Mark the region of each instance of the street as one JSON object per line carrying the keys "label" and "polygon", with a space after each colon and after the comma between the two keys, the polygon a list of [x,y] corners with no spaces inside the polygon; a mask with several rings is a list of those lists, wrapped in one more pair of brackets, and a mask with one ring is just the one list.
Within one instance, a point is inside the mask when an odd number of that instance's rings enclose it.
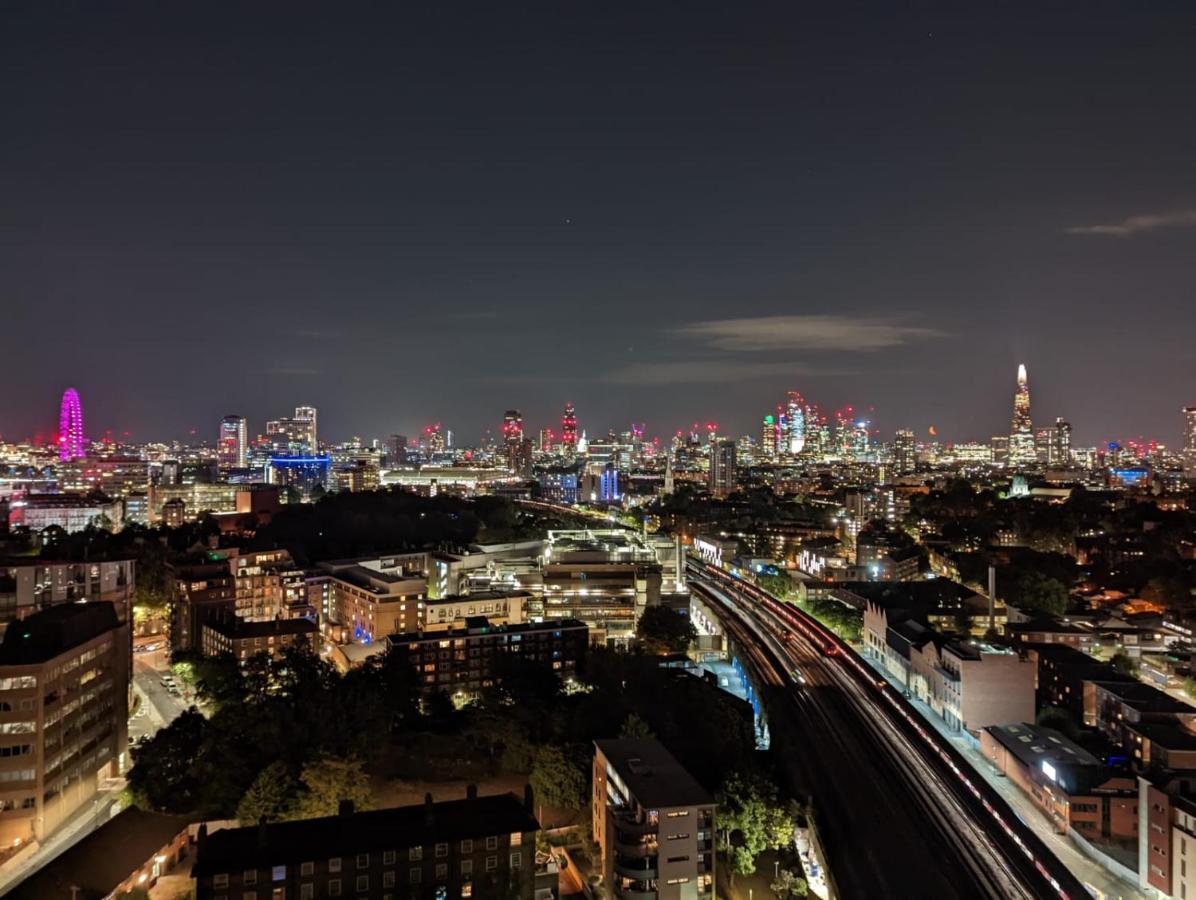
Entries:
{"label": "street", "polygon": [[162,682],[169,674],[169,657],[163,641],[157,641],[162,646],[151,652],[135,652],[133,658],[133,687],[140,700],[138,711],[129,722],[129,740],[132,745],[134,739],[152,735],[175,719],[190,704],[181,691],[177,696]]}

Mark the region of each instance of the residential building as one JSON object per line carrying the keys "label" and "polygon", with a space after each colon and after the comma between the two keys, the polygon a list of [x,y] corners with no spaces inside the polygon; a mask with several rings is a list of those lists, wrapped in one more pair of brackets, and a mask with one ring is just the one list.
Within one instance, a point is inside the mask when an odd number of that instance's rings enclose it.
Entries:
{"label": "residential building", "polygon": [[1035,711],[1036,665],[1026,655],[981,641],[952,639],[938,633],[900,609],[887,607],[877,600],[868,598],[864,612],[864,632],[865,654],[879,661],[887,673],[918,699],[924,702],[952,728],[976,734],[987,726],[1032,721]]}
{"label": "residential building", "polygon": [[1057,731],[1032,724],[1021,723],[983,728],[980,735],[981,751],[999,773],[1007,777],[1042,810],[1057,832],[1062,834],[1073,828],[1088,841],[1130,841],[1138,838],[1138,782],[1129,772],[1112,769]]}
{"label": "residential building", "polygon": [[81,531],[90,526],[118,527],[122,524],[123,505],[120,501],[98,493],[89,494],[77,493],[59,493],[55,494],[32,494],[12,499],[9,504],[9,526],[13,528],[22,527],[38,533],[52,527],[58,527],[69,533]]}
{"label": "residential building", "polygon": [[288,647],[304,644],[315,653],[318,649],[319,628],[314,620],[305,618],[281,618],[264,621],[248,621],[238,616],[226,614],[203,622],[202,641],[202,652],[208,656],[230,653],[242,664],[259,653],[264,653],[273,658],[278,657]]}
{"label": "residential building", "polygon": [[656,739],[625,738],[595,741],[592,784],[592,833],[599,852],[604,887],[616,898],[666,900],[698,900],[715,896],[715,800]]}
{"label": "residential building", "polygon": [[169,634],[172,650],[200,650],[202,645],[203,625],[207,620],[236,612],[236,580],[226,559],[196,564],[167,567],[168,594],[171,610]]}
{"label": "residential building", "polygon": [[11,623],[58,604],[99,601],[113,603],[119,620],[123,623],[131,618],[132,602],[135,585],[135,563],[132,559],[121,560],[78,562],[56,561],[18,557],[0,560],[0,630]]}
{"label": "residential building", "polygon": [[708,486],[711,493],[716,496],[725,496],[733,492],[737,486],[737,454],[735,441],[731,439],[720,439],[711,444],[710,450]]}
{"label": "residential building", "polygon": [[125,809],[21,882],[6,895],[7,900],[82,900],[92,898],[132,896],[135,891],[151,891],[169,879],[183,889],[190,879],[181,873],[187,868],[192,843],[189,817],[152,813],[132,806]]}
{"label": "residential building", "polygon": [[329,561],[318,564],[318,570],[329,578],[331,607],[326,635],[336,642],[358,641],[368,643],[390,634],[419,632],[423,629],[425,620],[424,605],[428,591],[428,553],[406,553],[374,558]]}
{"label": "residential building", "polygon": [[97,793],[101,777],[118,775],[124,768],[126,754],[131,645],[128,621],[122,623],[112,602],[57,604],[23,619],[19,627],[6,629],[0,648],[0,846],[14,847],[32,839],[43,840]]}
{"label": "residential building", "polygon": [[524,624],[529,606],[540,606],[529,591],[504,592],[500,591],[484,591],[465,595],[450,596],[441,599],[425,601],[425,632],[441,631],[462,626],[466,619],[481,616],[496,625]]}
{"label": "residential building", "polygon": [[194,870],[197,900],[256,897],[302,900],[342,897],[378,899],[401,896],[413,900],[491,900],[534,900],[536,889],[535,841],[539,826],[532,813],[530,790],[522,803],[512,794],[478,797],[472,786],[466,799],[434,803],[430,794],[424,804],[354,813],[347,803],[341,815],[200,833]]}
{"label": "residential building", "polygon": [[392,634],[386,638],[388,647],[408,660],[420,678],[425,693],[443,692],[464,698],[476,697],[482,690],[500,683],[506,666],[518,663],[541,667],[565,679],[572,677],[583,659],[588,641],[588,630],[584,623],[569,619],[518,625],[494,625],[481,616],[466,619],[465,625],[425,634]]}

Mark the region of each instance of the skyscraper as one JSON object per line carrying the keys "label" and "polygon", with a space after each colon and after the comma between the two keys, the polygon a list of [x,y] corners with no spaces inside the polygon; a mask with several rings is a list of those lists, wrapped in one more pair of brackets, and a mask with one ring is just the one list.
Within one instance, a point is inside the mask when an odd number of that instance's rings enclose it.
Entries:
{"label": "skyscraper", "polygon": [[1018,368],[1015,396],[1009,443],[1009,464],[1014,467],[1033,465],[1036,460],[1035,439],[1031,416],[1030,397],[1026,367],[1021,363]]}
{"label": "skyscraper", "polygon": [[910,474],[916,470],[916,443],[913,431],[908,429],[901,429],[896,432],[894,443],[894,468],[898,474]]}
{"label": "skyscraper", "polygon": [[1183,463],[1185,476],[1190,479],[1196,479],[1196,406],[1183,408],[1184,422],[1184,434]]}
{"label": "skyscraper", "polygon": [[218,463],[222,466],[228,468],[246,468],[248,460],[248,436],[246,419],[242,416],[236,415],[228,415],[221,420],[217,446]]}
{"label": "skyscraper", "polygon": [[763,420],[760,447],[760,458],[769,460],[775,459],[777,452],[778,438],[777,417],[771,414],[765,416]]}
{"label": "skyscraper", "polygon": [[737,467],[736,444],[734,440],[729,438],[716,440],[710,447],[710,454],[708,480],[709,490],[716,496],[725,496],[735,489],[737,478]]}
{"label": "skyscraper", "polygon": [[313,454],[318,453],[317,411],[315,407],[307,406],[296,407],[294,418],[296,425],[296,435],[308,445],[309,451]]}
{"label": "skyscraper", "polygon": [[508,468],[514,473],[525,474],[530,470],[532,445],[530,440],[525,440],[524,436],[522,414],[517,410],[510,409],[505,412],[502,429],[504,449]]}
{"label": "skyscraper", "polygon": [[791,391],[788,395],[785,413],[786,428],[785,439],[785,452],[792,456],[798,456],[804,448],[806,439],[806,414],[804,401],[798,392]]}
{"label": "skyscraper", "polygon": [[84,424],[80,398],[75,388],[68,388],[63,394],[60,405],[59,444],[59,456],[63,461],[84,457]]}
{"label": "skyscraper", "polygon": [[1047,464],[1052,467],[1066,467],[1072,465],[1071,438],[1072,427],[1069,422],[1061,417],[1057,417],[1050,429],[1048,447]]}
{"label": "skyscraper", "polygon": [[577,448],[578,438],[578,424],[573,402],[566,402],[561,424],[560,444],[563,450],[570,452]]}

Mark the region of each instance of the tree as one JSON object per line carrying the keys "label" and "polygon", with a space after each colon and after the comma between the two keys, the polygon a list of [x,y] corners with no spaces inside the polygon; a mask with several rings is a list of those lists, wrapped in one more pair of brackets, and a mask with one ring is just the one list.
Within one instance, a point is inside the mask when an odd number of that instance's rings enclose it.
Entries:
{"label": "tree", "polygon": [[339,810],[341,801],[352,801],[355,810],[366,810],[371,806],[372,794],[368,777],[364,772],[361,760],[354,758],[341,758],[328,755],[320,755],[303,767],[299,779],[304,789],[298,796],[295,810],[297,818],[311,818],[335,815]]}
{"label": "tree", "polygon": [[1137,678],[1139,669],[1138,664],[1124,652],[1117,652],[1109,661],[1110,665],[1117,671],[1121,673],[1132,677]]}
{"label": "tree", "polygon": [[245,683],[238,662],[230,651],[216,655],[199,659],[194,664],[194,684],[197,695],[215,708],[227,703],[243,703],[246,695]]}
{"label": "tree", "polygon": [[529,781],[538,804],[573,810],[581,809],[585,803],[588,795],[588,780],[585,772],[565,749],[557,745],[545,745],[536,750]]}
{"label": "tree", "polygon": [[647,723],[635,713],[633,712],[628,714],[621,727],[619,736],[622,738],[655,738]]}
{"label": "tree", "polygon": [[1041,572],[1032,570],[1020,572],[1016,576],[1013,594],[1006,599],[1020,609],[1037,611],[1053,615],[1062,615],[1066,610],[1069,597],[1067,587],[1057,579],[1046,575]]}
{"label": "tree", "polygon": [[756,580],[759,587],[781,599],[785,599],[794,591],[794,583],[792,577],[783,571],[774,573],[763,573],[757,576]]}
{"label": "tree", "polygon": [[1067,710],[1057,706],[1047,706],[1038,712],[1036,721],[1038,725],[1056,730],[1068,737],[1074,739],[1079,732],[1073,717]]}
{"label": "tree", "polygon": [[200,786],[194,770],[197,759],[204,741],[207,721],[199,712],[192,708],[185,711],[134,753],[135,764],[128,774],[128,787],[137,804],[147,809],[172,813],[190,813],[197,805]]}
{"label": "tree", "polygon": [[274,761],[260,772],[242,798],[237,808],[237,817],[243,825],[280,821],[290,817],[294,806],[295,796],[299,789],[299,783],[291,773],[287,765],[281,761]]}
{"label": "tree", "polygon": [[664,606],[649,606],[644,611],[636,627],[636,636],[640,647],[646,652],[657,655],[684,653],[697,638],[696,630],[688,618]]}
{"label": "tree", "polygon": [[770,885],[772,892],[781,900],[790,900],[794,898],[804,897],[808,895],[808,885],[804,877],[789,869],[780,869],[777,877]]}
{"label": "tree", "polygon": [[787,845],[793,836],[793,819],[787,810],[780,805],[777,787],[763,775],[730,773],[717,794],[719,812],[718,827],[725,848],[733,848],[732,859],[734,873],[749,875],[755,872],[755,862],[761,852]]}

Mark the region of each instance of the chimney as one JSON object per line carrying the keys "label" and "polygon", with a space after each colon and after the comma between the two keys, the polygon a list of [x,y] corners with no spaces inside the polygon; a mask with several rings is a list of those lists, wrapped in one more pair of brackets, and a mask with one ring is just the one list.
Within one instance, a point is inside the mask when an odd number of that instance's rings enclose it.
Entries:
{"label": "chimney", "polygon": [[340,799],[338,806],[338,816],[344,817],[354,815],[355,807],[353,800],[349,799]]}
{"label": "chimney", "polygon": [[988,568],[988,622],[989,628],[995,628],[995,609],[996,579],[995,566],[990,564]]}
{"label": "chimney", "polygon": [[425,794],[425,812],[424,819],[425,827],[429,828],[433,825],[434,817],[434,803],[432,794],[430,792]]}

